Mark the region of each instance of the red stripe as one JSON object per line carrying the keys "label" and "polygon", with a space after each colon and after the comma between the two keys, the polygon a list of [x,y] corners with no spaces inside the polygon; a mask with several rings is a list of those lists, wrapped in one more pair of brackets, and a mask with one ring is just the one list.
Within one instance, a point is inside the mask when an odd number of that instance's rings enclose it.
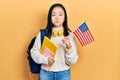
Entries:
{"label": "red stripe", "polygon": [[90,39],[87,32],[89,31],[84,32],[84,33],[86,36],[88,44],[90,43]]}
{"label": "red stripe", "polygon": [[82,38],[83,38],[84,46],[88,43],[87,42],[85,37],[83,33],[78,29]]}
{"label": "red stripe", "polygon": [[83,46],[83,45],[80,38],[76,32],[76,30],[73,32],[80,42],[82,46]]}
{"label": "red stripe", "polygon": [[86,44],[83,36],[82,35],[81,31],[78,29],[77,28],[77,32],[80,37],[81,37],[81,41],[83,45],[84,47],[85,45]]}
{"label": "red stripe", "polygon": [[73,32],[76,37],[77,37],[81,44],[82,45],[80,38],[78,37],[76,32]]}
{"label": "red stripe", "polygon": [[90,32],[89,31],[86,33],[90,33],[87,35],[89,35],[90,42],[92,42],[93,41],[91,37]]}
{"label": "red stripe", "polygon": [[92,41],[93,43],[94,39],[91,34],[89,30],[87,33],[88,33],[91,43]]}
{"label": "red stripe", "polygon": [[93,41],[94,41],[94,39],[90,31],[89,32],[90,34]]}
{"label": "red stripe", "polygon": [[83,33],[83,34],[85,38],[86,42],[86,45],[90,43],[89,42],[86,32]]}

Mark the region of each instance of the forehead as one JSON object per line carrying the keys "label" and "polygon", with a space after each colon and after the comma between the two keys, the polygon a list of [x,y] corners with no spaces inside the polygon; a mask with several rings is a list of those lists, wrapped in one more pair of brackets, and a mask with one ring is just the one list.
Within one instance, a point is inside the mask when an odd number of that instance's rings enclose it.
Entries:
{"label": "forehead", "polygon": [[64,13],[64,10],[60,7],[55,7],[52,12],[53,13]]}

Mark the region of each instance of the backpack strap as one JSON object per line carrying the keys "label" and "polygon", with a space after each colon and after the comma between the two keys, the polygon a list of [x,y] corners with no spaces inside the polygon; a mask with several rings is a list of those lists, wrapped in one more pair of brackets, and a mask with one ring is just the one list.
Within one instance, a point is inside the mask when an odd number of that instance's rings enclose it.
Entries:
{"label": "backpack strap", "polygon": [[44,37],[46,34],[46,29],[42,29],[40,30],[41,34],[41,45],[42,45]]}

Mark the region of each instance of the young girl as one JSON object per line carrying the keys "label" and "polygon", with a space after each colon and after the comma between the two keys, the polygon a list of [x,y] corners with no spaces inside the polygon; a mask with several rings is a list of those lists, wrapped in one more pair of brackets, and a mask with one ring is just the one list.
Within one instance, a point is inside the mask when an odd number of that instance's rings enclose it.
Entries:
{"label": "young girl", "polygon": [[35,41],[35,43],[32,49],[31,50],[31,55],[34,61],[39,64],[44,64],[48,66],[50,66],[50,68],[49,70],[45,68],[42,66],[41,65],[40,75],[39,79],[42,80],[70,80],[70,65],[72,65],[76,63],[78,59],[78,57],[76,45],[74,38],[68,27],[67,20],[67,16],[66,11],[63,5],[61,4],[53,4],[50,9],[48,15],[48,21],[47,26],[45,30],[46,30],[46,35],[52,42],[58,46],[58,48],[56,52],[56,54],[54,58],[54,59],[50,57],[46,57],[39,52],[41,51],[39,51],[41,47],[41,39],[40,37],[41,33],[39,32]]}

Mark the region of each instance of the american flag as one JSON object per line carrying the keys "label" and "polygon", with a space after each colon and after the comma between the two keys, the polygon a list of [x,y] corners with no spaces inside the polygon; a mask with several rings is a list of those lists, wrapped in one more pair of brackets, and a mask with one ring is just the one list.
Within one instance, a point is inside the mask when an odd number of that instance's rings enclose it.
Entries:
{"label": "american flag", "polygon": [[94,39],[86,23],[84,22],[74,30],[73,33],[77,38],[80,42],[82,46],[83,47],[94,41]]}

